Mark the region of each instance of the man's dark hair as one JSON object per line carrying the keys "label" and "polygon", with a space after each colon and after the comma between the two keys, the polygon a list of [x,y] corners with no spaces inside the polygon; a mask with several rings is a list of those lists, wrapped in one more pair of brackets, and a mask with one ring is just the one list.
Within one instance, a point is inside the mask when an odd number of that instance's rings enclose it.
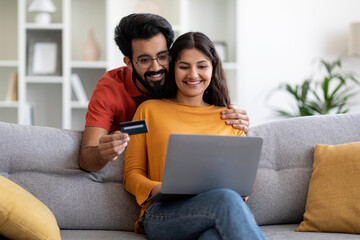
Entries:
{"label": "man's dark hair", "polygon": [[164,90],[160,98],[171,98],[175,96],[178,89],[175,80],[175,64],[182,50],[187,49],[191,49],[195,48],[201,52],[209,58],[212,64],[213,68],[212,76],[210,84],[206,90],[204,94],[203,99],[206,103],[218,106],[230,106],[230,99],[224,70],[223,70],[221,61],[215,49],[213,42],[204,34],[200,32],[189,32],[180,36],[174,43],[170,50],[170,53],[172,57],[172,60],[169,67],[169,73],[167,81],[165,83]]}
{"label": "man's dark hair", "polygon": [[159,33],[163,34],[166,40],[168,49],[169,49],[173,41],[174,37],[174,32],[170,24],[167,20],[160,16],[153,14],[131,14],[127,16],[122,18],[120,22],[115,29],[115,35],[114,39],[116,43],[123,55],[128,57],[132,60],[132,50],[131,43],[133,39],[149,39],[153,37]]}

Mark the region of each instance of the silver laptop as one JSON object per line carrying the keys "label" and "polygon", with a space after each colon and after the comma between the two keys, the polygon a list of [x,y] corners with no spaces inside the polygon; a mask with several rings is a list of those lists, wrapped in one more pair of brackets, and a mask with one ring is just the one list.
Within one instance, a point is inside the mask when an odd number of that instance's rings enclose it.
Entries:
{"label": "silver laptop", "polygon": [[258,167],[263,139],[259,137],[250,137],[211,135],[177,134],[171,134],[169,138],[165,165],[162,180],[162,187],[160,193],[148,199],[150,201],[170,201],[191,196],[214,189],[221,188],[228,188],[237,192],[243,197],[251,195]]}

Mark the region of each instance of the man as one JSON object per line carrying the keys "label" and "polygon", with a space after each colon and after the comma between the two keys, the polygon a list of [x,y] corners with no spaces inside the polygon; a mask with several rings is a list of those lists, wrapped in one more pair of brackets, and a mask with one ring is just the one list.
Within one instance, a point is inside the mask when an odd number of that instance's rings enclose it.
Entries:
{"label": "man", "polygon": [[[102,169],[108,162],[116,160],[119,155],[125,150],[128,141],[130,140],[128,134],[119,132],[119,122],[131,121],[138,105],[147,99],[151,93],[157,93],[161,91],[169,69],[169,63],[171,59],[169,55],[168,50],[173,41],[174,33],[170,24],[163,18],[159,16],[151,14],[132,14],[123,18],[115,29],[115,41],[124,56],[124,61],[127,66],[108,71],[99,81],[94,91],[89,104],[79,157],[79,164],[81,168],[87,171],[96,171]],[[237,109],[232,106],[219,117],[227,119],[226,124],[232,124],[234,128],[242,129],[245,133],[248,131],[249,121],[246,111]]]}

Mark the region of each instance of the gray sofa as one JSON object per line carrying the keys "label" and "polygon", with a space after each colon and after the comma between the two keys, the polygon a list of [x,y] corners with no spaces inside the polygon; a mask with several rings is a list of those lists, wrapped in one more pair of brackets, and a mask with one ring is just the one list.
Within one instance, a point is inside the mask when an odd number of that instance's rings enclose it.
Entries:
{"label": "gray sofa", "polygon": [[[139,209],[135,202],[134,197],[125,191],[122,186],[122,156],[116,161],[107,165],[103,170],[91,173],[85,172],[79,169],[77,159],[82,133],[78,131],[0,123],[0,175],[10,179],[29,191],[49,207],[54,214],[61,229],[62,239],[146,239],[144,235],[133,233],[133,225],[139,214]],[[360,239],[360,235],[328,233],[299,233],[294,230],[302,220],[305,207],[308,186],[312,171],[313,153],[314,147],[317,143],[328,144],[337,144],[360,141],[360,114],[335,115],[308,117],[275,121],[262,125],[251,127],[248,136],[262,136],[264,140],[260,164],[253,194],[247,202],[261,228],[268,239],[327,239]]]}

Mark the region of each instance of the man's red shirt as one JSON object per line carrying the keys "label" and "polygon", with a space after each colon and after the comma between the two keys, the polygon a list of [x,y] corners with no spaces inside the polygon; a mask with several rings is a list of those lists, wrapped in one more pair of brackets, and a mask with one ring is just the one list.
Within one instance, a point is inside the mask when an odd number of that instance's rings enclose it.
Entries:
{"label": "man's red shirt", "polygon": [[120,67],[106,72],[98,82],[90,100],[88,107],[88,111],[86,115],[86,127],[101,127],[111,132],[119,129],[119,123],[127,121],[131,121],[138,105],[147,99],[147,94],[142,93],[136,86],[132,78],[132,71],[127,67]]}

